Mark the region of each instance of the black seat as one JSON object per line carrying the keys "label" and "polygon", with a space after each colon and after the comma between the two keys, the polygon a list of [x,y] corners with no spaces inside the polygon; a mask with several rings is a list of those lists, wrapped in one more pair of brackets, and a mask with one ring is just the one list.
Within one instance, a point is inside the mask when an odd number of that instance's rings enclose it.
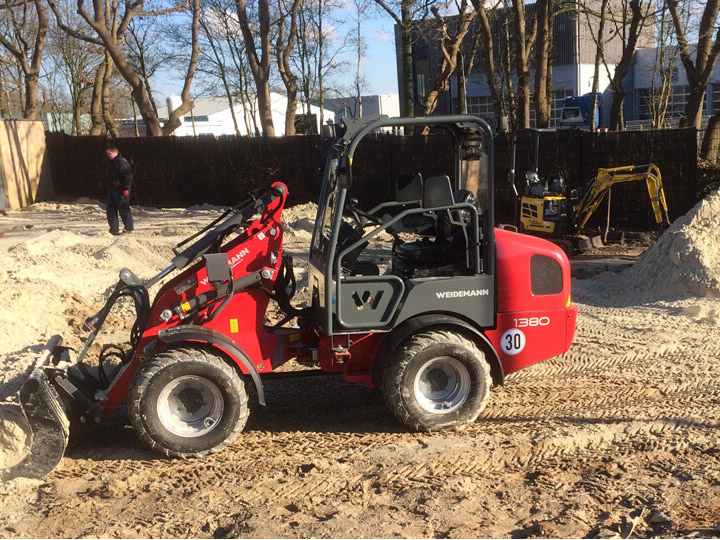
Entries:
{"label": "black seat", "polygon": [[462,253],[463,262],[467,244],[464,226],[459,224],[465,221],[461,215],[462,211],[441,209],[462,202],[473,202],[477,199],[471,191],[464,189],[460,189],[453,193],[448,176],[444,175],[429,178],[425,180],[423,195],[423,209],[429,209],[438,208],[434,239],[426,238],[411,242],[399,243],[394,246],[394,254],[399,260],[413,265],[432,266],[438,267],[449,261],[457,260]]}

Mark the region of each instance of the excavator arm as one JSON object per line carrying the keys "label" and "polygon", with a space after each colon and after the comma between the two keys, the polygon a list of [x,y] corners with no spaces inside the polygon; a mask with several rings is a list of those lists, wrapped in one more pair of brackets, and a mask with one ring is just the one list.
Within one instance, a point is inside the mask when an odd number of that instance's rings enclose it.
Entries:
{"label": "excavator arm", "polygon": [[655,218],[657,224],[665,223],[670,224],[660,170],[655,164],[650,163],[646,165],[627,166],[612,168],[600,168],[597,175],[581,200],[575,212],[575,229],[579,234],[612,186],[621,183],[645,180],[646,183]]}

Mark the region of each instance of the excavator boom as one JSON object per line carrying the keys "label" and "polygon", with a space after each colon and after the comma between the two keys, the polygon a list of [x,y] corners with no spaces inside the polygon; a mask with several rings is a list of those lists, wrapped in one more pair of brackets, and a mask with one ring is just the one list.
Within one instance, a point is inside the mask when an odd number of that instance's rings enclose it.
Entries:
{"label": "excavator boom", "polygon": [[579,234],[612,186],[617,184],[638,181],[646,181],[648,192],[657,224],[665,223],[670,224],[666,200],[664,192],[660,170],[654,163],[643,165],[637,165],[612,168],[600,168],[597,175],[580,202],[575,213],[576,230]]}

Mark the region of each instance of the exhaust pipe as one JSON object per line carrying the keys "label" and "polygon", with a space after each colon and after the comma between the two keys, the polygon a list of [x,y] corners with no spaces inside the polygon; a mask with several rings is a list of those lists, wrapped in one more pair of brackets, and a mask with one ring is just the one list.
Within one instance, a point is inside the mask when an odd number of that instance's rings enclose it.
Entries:
{"label": "exhaust pipe", "polygon": [[7,469],[0,471],[0,480],[7,481],[20,477],[35,479],[42,479],[57,466],[63,456],[68,443],[70,426],[70,422],[59,395],[49,380],[45,368],[51,361],[55,350],[62,342],[61,336],[55,335],[48,342],[42,356],[38,361],[29,379],[24,383],[19,392],[19,398],[22,408],[24,425],[20,427],[29,434],[30,442],[29,452],[21,462]]}

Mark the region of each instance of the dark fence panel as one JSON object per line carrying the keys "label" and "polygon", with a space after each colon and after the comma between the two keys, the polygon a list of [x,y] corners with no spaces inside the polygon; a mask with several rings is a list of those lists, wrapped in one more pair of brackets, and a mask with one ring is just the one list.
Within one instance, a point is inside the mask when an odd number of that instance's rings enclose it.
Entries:
{"label": "dark fence panel", "polygon": [[[204,203],[228,206],[240,201],[251,191],[268,187],[273,181],[283,181],[291,188],[290,203],[295,204],[316,199],[321,184],[323,165],[319,148],[321,141],[319,137],[291,137],[274,139],[200,136],[196,138],[159,137],[143,138],[124,138],[118,140],[119,151],[132,163],[134,175],[132,203],[162,207],[175,206],[187,206]],[[53,180],[57,196],[67,198],[90,197],[104,199],[106,195],[105,174],[107,163],[104,152],[107,140],[103,137],[72,137],[64,134],[47,133],[47,143],[53,170]]]}
{"label": "dark fence panel", "polygon": [[[697,137],[694,129],[676,129],[669,130],[597,133],[595,137],[583,137],[587,142],[581,145],[579,160],[581,167],[587,178],[591,178],[599,167],[612,167],[655,163],[661,171],[671,221],[684,214],[698,201],[697,170]],[[612,202],[612,217],[619,228],[637,228],[645,224],[654,223],[646,185],[641,182],[633,182],[613,187]]]}
{"label": "dark fence panel", "polygon": [[[324,165],[320,149],[321,139],[317,136],[300,136],[275,139],[201,136],[195,137],[126,138],[118,141],[121,153],[132,162],[135,178],[133,203],[154,206],[187,206],[204,203],[226,206],[242,201],[247,193],[276,181],[284,181],[290,188],[290,205],[316,200],[319,193]],[[697,141],[694,130],[676,130],[594,133],[566,130],[542,134],[539,167],[541,175],[563,170],[570,189],[582,190],[599,168],[656,163],[662,172],[671,220],[685,213],[698,201],[696,153]],[[402,173],[420,171],[423,175],[452,174],[454,165],[450,138],[445,136],[407,137],[380,134],[367,137],[358,148],[354,161],[354,181],[352,193],[366,208],[391,197],[395,179]],[[47,139],[56,196],[66,198],[91,197],[105,199],[106,138],[101,137],[74,137],[49,132]],[[654,226],[645,183],[636,182],[612,188],[612,224],[621,228],[646,229]],[[501,132],[495,142],[496,217],[498,222],[511,223],[514,218],[514,199],[508,180],[511,158],[510,136]],[[533,166],[530,137],[520,137],[517,148],[516,171],[520,175]],[[605,208],[600,208],[596,220],[604,219]]]}

